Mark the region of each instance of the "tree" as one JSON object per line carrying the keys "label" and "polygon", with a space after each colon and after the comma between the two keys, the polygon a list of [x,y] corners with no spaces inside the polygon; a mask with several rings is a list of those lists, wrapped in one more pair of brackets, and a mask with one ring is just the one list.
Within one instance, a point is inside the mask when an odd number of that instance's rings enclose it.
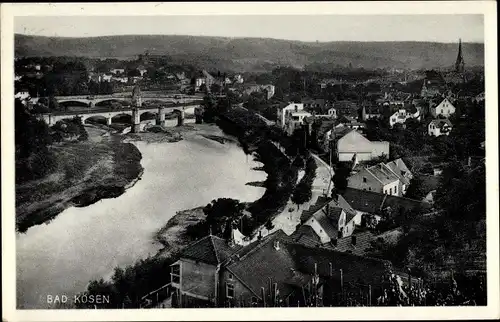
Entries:
{"label": "tree", "polygon": [[48,148],[52,142],[47,124],[43,121],[38,119],[30,114],[20,100],[15,99],[15,141],[16,183],[39,178],[45,175],[55,167],[55,160],[53,155]]}
{"label": "tree", "polygon": [[334,187],[338,192],[342,192],[343,191],[347,188],[348,184],[348,179],[350,175],[350,169],[347,165],[341,164],[339,164],[335,170],[335,171],[334,175],[332,179],[333,181]]}
{"label": "tree", "polygon": [[213,83],[210,88],[210,91],[213,93],[219,93],[222,89],[221,85],[220,85],[217,83]]}
{"label": "tree", "polygon": [[244,207],[238,200],[227,198],[221,198],[212,201],[209,205],[205,206],[203,210],[206,216],[206,222],[212,230],[212,234],[222,237],[226,226],[228,222],[232,222],[235,220],[239,220],[242,214]]}
{"label": "tree", "polygon": [[300,169],[304,167],[305,165],[303,158],[299,155],[297,155],[294,159],[292,163],[293,166]]}
{"label": "tree", "polygon": [[310,200],[312,196],[311,187],[307,185],[307,183],[301,180],[297,185],[292,195],[291,199],[295,204],[300,205]]}
{"label": "tree", "polygon": [[266,222],[265,227],[268,231],[269,233],[274,227],[274,226],[271,220],[270,219]]}
{"label": "tree", "polygon": [[141,76],[141,74],[139,70],[134,68],[135,69],[132,69],[127,72],[127,76],[130,77],[137,77]]}

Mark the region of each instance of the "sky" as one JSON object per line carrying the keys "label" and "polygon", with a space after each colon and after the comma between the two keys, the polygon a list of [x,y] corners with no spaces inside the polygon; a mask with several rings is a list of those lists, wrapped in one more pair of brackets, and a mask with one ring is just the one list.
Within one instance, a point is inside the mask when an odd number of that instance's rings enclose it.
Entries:
{"label": "sky", "polygon": [[112,35],[178,35],[270,38],[307,41],[407,41],[455,42],[460,38],[465,42],[484,42],[484,21],[482,15],[452,15],[287,15],[241,15],[219,16],[210,15],[194,16],[62,16],[55,17],[45,16],[14,17],[14,29],[16,33],[32,35],[70,37],[86,37]]}

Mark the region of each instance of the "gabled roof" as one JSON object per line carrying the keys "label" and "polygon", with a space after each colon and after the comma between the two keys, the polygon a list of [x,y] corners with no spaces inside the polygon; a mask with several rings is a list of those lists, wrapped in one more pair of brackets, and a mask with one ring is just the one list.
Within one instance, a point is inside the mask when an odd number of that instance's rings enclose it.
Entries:
{"label": "gabled roof", "polygon": [[367,213],[374,213],[378,210],[388,207],[395,209],[401,207],[407,210],[411,210],[420,207],[426,209],[430,209],[431,205],[428,203],[412,199],[401,197],[387,195],[375,192],[351,188],[346,188],[343,194],[343,196],[355,210]]}
{"label": "gabled roof", "polygon": [[352,130],[346,134],[337,142],[342,144],[342,148],[339,147],[339,152],[359,152],[357,153],[367,152],[371,153],[372,151],[371,142],[366,138],[358,132],[356,130]]}
{"label": "gabled roof", "polygon": [[398,180],[399,180],[399,177],[389,168],[383,163],[379,163],[379,164],[366,168],[367,172],[384,185],[386,185]]}
{"label": "gabled roof", "polygon": [[193,243],[186,247],[181,254],[181,257],[192,259],[201,262],[212,265],[217,265],[222,263],[226,261],[230,256],[232,254],[241,249],[241,246],[237,245],[230,247],[224,239],[212,235],[208,235]]}
{"label": "gabled roof", "polygon": [[[268,292],[269,282],[276,283],[281,295],[286,297],[295,290],[294,286],[301,286],[307,283],[311,277],[304,274],[298,271],[294,260],[288,249],[285,245],[286,242],[294,242],[281,229],[259,241],[254,242],[246,246],[237,254],[231,258],[226,267],[228,271],[234,274],[237,278],[259,298],[261,294],[261,287],[265,287]],[[274,244],[275,241],[279,241],[280,245],[279,249],[275,249]]]}
{"label": "gabled roof", "polygon": [[404,184],[409,184],[409,180],[412,176],[411,172],[410,171],[405,164],[401,158],[386,163],[386,166],[392,170],[399,178]]}
{"label": "gabled roof", "polygon": [[334,277],[339,275],[342,268],[345,282],[355,281],[359,279],[368,282],[372,282],[376,284],[380,283],[387,268],[390,268],[392,265],[389,261],[366,257],[348,253],[327,249],[323,247],[319,247],[313,248],[298,244],[287,244],[286,246],[293,257],[298,270],[306,274],[314,274],[315,264],[319,277],[328,277],[330,274],[330,264],[331,262],[332,272]]}
{"label": "gabled roof", "polygon": [[315,245],[318,243],[320,243],[320,239],[318,235],[314,232],[313,228],[308,225],[300,225],[290,236],[293,240],[300,243],[300,241],[304,241],[311,245]]}
{"label": "gabled roof", "polygon": [[[342,252],[346,252],[361,256],[365,255],[367,250],[371,247],[371,242],[376,239],[376,236],[372,233],[368,231],[363,231],[344,238],[337,239],[337,243],[336,247],[331,241],[326,248]],[[356,245],[353,245],[352,240],[354,235],[356,239]]]}
{"label": "gabled roof", "polygon": [[442,128],[446,125],[450,127],[452,127],[452,123],[447,119],[433,119],[429,124],[429,125],[432,124],[438,128]]}
{"label": "gabled roof", "polygon": [[[346,282],[353,281],[360,279],[368,282],[379,283],[387,269],[391,266],[390,262],[373,258],[359,256],[319,247],[309,247],[297,243],[289,237],[281,230],[247,246],[238,252],[239,257],[234,255],[226,265],[226,269],[234,275],[242,284],[253,292],[256,297],[261,297],[261,287],[268,291],[269,283],[276,283],[281,296],[286,297],[308,283],[313,278],[315,263],[317,268],[317,273],[322,277],[328,277],[330,273],[330,264],[331,262],[333,276],[338,277],[342,268],[344,272],[344,278]],[[275,241],[281,242],[278,249],[274,248]]]}

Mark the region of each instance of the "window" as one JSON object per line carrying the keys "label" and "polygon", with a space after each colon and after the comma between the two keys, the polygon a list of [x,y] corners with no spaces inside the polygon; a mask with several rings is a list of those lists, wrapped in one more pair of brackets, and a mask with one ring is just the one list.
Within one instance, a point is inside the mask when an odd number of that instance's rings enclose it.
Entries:
{"label": "window", "polygon": [[371,191],[371,187],[367,188],[370,190],[368,191]]}
{"label": "window", "polygon": [[397,194],[397,187],[398,186],[394,187],[394,194]]}
{"label": "window", "polygon": [[443,108],[442,110],[441,108],[441,114],[445,113],[444,112]]}
{"label": "window", "polygon": [[366,183],[367,181],[366,177],[363,177],[363,182]]}
{"label": "window", "polygon": [[235,279],[234,278],[232,274],[230,272],[228,275],[228,279],[231,280]]}
{"label": "window", "polygon": [[177,284],[181,283],[180,282],[180,264],[175,265],[171,266],[171,282]]}
{"label": "window", "polygon": [[252,298],[251,296],[251,300],[252,306],[254,306],[258,305],[258,302],[257,297],[253,296]]}
{"label": "window", "polygon": [[389,189],[389,194],[392,195],[392,188]]}
{"label": "window", "polygon": [[226,297],[229,298],[234,298],[234,284],[227,283],[226,286]]}

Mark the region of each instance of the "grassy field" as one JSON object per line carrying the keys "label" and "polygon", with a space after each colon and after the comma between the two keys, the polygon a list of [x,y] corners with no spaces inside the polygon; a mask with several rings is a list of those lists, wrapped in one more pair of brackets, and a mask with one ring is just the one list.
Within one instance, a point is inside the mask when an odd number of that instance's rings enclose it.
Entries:
{"label": "grassy field", "polygon": [[143,170],[140,164],[141,155],[137,148],[131,143],[122,143],[120,137],[108,135],[106,131],[90,126],[86,128],[89,135],[89,140],[84,142],[68,142],[57,145],[51,147],[57,159],[57,169],[49,175],[41,179],[20,184],[16,186],[16,229],[21,232],[26,231],[29,227],[47,222],[52,219],[65,209],[71,206],[85,206],[96,202],[101,199],[116,197],[123,193],[126,186],[130,184],[140,176]]}

